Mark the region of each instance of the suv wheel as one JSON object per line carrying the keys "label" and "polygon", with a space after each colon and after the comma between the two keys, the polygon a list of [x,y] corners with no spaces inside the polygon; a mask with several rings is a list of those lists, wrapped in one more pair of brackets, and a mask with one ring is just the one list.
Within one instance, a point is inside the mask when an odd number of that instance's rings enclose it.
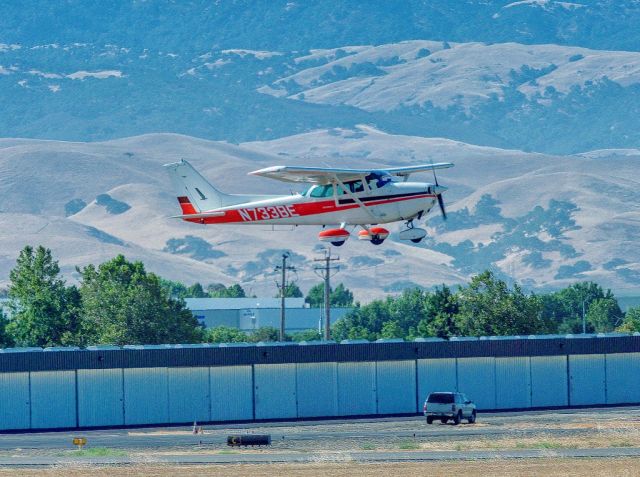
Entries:
{"label": "suv wheel", "polygon": [[475,423],[476,421],[476,410],[473,410],[472,413],[468,419],[468,423],[471,424]]}
{"label": "suv wheel", "polygon": [[453,421],[454,425],[459,425],[462,419],[462,412],[460,409],[457,414],[454,416]]}
{"label": "suv wheel", "polygon": [[427,416],[426,419],[427,424],[432,424],[433,422],[433,417],[431,416]]}

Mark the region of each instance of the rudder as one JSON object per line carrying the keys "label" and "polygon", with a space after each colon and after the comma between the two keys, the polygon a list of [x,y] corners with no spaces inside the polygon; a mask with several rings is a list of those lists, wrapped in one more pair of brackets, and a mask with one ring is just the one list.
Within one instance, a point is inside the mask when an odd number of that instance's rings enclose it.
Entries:
{"label": "rudder", "polygon": [[192,214],[220,208],[229,205],[230,200],[226,200],[229,196],[220,192],[216,189],[201,175],[195,170],[191,164],[183,159],[179,162],[165,165],[169,174],[174,188],[178,195],[177,198],[182,210],[183,214]]}

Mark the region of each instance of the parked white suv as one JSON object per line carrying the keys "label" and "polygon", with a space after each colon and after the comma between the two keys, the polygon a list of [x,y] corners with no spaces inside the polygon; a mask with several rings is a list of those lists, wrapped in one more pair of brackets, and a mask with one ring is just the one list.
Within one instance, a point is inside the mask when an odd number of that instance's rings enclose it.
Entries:
{"label": "parked white suv", "polygon": [[462,393],[454,392],[434,392],[429,394],[424,403],[423,410],[427,423],[431,425],[434,419],[440,419],[442,423],[446,423],[451,418],[454,424],[459,424],[463,419],[467,419],[470,424],[476,421],[476,405]]}

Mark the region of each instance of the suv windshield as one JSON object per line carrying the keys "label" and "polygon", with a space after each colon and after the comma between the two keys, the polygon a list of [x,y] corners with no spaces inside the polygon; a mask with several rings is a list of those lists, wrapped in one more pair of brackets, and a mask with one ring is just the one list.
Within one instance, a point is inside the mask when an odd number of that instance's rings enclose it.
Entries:
{"label": "suv windshield", "polygon": [[449,404],[454,403],[454,394],[450,393],[432,393],[428,396],[427,403],[445,404]]}

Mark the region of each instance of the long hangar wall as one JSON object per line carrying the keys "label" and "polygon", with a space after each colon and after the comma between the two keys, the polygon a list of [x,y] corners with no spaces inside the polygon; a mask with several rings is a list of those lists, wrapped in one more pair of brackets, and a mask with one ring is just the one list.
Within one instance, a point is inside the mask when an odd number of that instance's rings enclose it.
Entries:
{"label": "long hangar wall", "polygon": [[460,390],[476,401],[479,410],[640,403],[640,336],[631,336],[539,337],[503,339],[424,340],[413,342],[345,342],[341,344],[208,345],[135,347],[97,347],[84,350],[66,348],[52,349],[0,350],[0,430],[45,429],[203,422],[246,421],[269,419],[420,413],[425,395],[434,390]]}

